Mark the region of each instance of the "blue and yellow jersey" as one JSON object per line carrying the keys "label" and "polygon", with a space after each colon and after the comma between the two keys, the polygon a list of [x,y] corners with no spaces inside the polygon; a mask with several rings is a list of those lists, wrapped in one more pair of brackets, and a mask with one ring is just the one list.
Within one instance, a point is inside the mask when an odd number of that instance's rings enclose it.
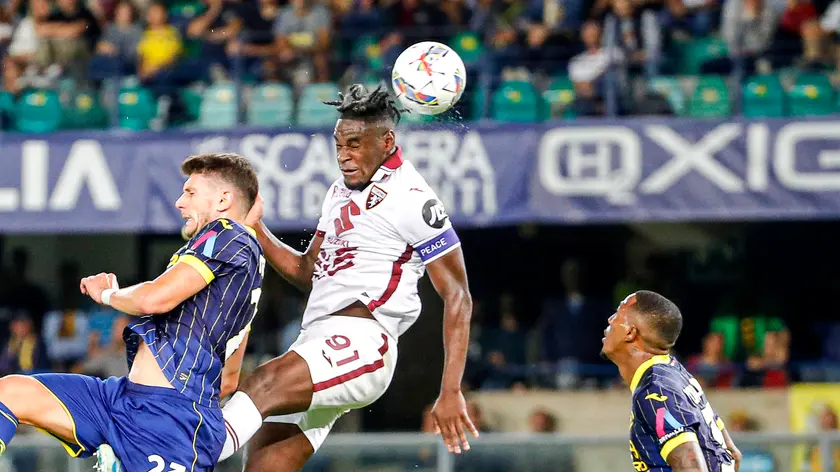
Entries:
{"label": "blue and yellow jersey", "polygon": [[699,444],[710,472],[725,472],[734,471],[734,460],[725,445],[722,421],[714,412],[706,398],[700,385],[677,360],[667,355],[653,357],[641,365],[635,373],[630,386],[633,393],[630,432],[630,450],[635,471],[668,472],[672,470],[667,461],[668,455],[679,445],[692,441]]}
{"label": "blue and yellow jersey", "polygon": [[197,270],[208,283],[206,287],[167,314],[142,317],[125,329],[124,336],[127,347],[127,357],[130,369],[141,341],[149,346],[164,374],[175,389],[199,405],[213,407],[218,406],[222,371],[226,360],[238,348],[248,331],[257,310],[265,264],[261,248],[252,230],[229,220],[220,219],[206,225],[171,257],[169,268],[180,262],[188,264]]}

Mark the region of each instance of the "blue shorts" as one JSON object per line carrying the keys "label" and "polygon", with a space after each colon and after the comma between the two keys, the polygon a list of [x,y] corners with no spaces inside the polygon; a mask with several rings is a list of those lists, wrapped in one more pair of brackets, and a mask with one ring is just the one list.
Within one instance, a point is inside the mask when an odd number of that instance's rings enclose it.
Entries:
{"label": "blue shorts", "polygon": [[202,407],[173,389],[145,386],[133,383],[124,377],[104,380],[88,376],[69,374],[44,374],[32,376],[52,392],[63,405],[73,421],[75,444],[60,439],[72,457],[89,457],[102,444],[109,444],[127,472],[146,472],[164,463],[164,470],[212,471],[220,455],[226,436],[221,409]]}

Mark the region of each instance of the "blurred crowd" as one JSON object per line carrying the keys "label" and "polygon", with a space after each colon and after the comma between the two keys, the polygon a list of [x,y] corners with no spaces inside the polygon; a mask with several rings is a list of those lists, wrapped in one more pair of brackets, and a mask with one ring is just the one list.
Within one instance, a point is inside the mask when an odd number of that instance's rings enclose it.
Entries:
{"label": "blurred crowd", "polygon": [[[571,258],[562,265],[556,295],[543,299],[537,317],[523,317],[516,299],[510,294],[476,300],[465,386],[467,390],[486,390],[543,388],[556,389],[586,389],[611,388],[619,381],[614,366],[600,357],[601,341],[608,316],[628,293],[643,288],[656,288],[657,282],[646,277],[626,278],[615,285],[614,300],[587,295],[581,281],[581,262]],[[56,275],[59,296],[53,301],[29,275],[29,254],[23,248],[16,248],[0,276],[0,321],[5,327],[0,336],[0,375],[46,371],[69,371],[109,377],[127,374],[122,333],[128,319],[114,310],[95,304],[80,293],[78,283],[82,276],[76,263],[64,262]],[[722,298],[709,322],[698,353],[684,350],[695,333],[685,332],[674,353],[707,388],[761,387],[765,388],[784,387],[794,380],[838,381],[840,323],[823,328],[820,355],[795,368],[790,367],[792,334],[782,317],[763,311],[760,305],[747,303],[742,296]],[[266,274],[264,295],[249,350],[258,361],[282,354],[296,341],[306,300],[285,285],[275,273]]]}
{"label": "blurred crowd", "polygon": [[[161,96],[171,97],[177,89],[197,83],[218,83],[237,77],[256,82],[283,82],[299,88],[306,83],[387,80],[388,67],[405,46],[420,40],[437,40],[453,45],[464,57],[474,86],[470,90],[487,92],[504,80],[525,80],[544,88],[556,77],[567,77],[573,84],[579,114],[603,114],[604,97],[611,93],[607,84],[627,85],[634,79],[677,73],[692,50],[685,45],[713,37],[721,38],[726,53],[700,58],[697,73],[716,74],[767,72],[789,67],[833,71],[840,62],[835,45],[840,26],[840,0],[323,0],[7,0],[0,5],[0,54],[3,66],[2,90],[17,95],[29,87],[56,87],[63,78],[96,89],[113,77],[132,78]],[[634,106],[657,106],[654,99],[637,102]]]}

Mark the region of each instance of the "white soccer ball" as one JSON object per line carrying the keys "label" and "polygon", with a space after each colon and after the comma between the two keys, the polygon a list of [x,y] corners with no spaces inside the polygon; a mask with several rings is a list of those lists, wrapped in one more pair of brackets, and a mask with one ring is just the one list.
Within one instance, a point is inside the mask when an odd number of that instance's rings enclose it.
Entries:
{"label": "white soccer ball", "polygon": [[427,41],[414,44],[403,51],[397,59],[392,70],[392,83],[393,89],[400,103],[411,112],[426,115],[434,115],[447,111],[459,100],[466,86],[466,72],[464,63],[455,51],[446,45],[436,42]]}

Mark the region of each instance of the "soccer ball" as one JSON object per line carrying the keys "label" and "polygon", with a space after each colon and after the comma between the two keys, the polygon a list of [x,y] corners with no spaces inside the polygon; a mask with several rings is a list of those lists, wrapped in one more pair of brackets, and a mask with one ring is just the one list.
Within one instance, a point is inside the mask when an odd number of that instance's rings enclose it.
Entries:
{"label": "soccer ball", "polygon": [[448,111],[460,98],[466,85],[466,70],[463,62],[456,52],[446,45],[436,42],[427,41],[414,44],[403,51],[395,62],[392,71],[392,83],[395,94],[402,105],[412,112],[427,115],[433,115]]}

